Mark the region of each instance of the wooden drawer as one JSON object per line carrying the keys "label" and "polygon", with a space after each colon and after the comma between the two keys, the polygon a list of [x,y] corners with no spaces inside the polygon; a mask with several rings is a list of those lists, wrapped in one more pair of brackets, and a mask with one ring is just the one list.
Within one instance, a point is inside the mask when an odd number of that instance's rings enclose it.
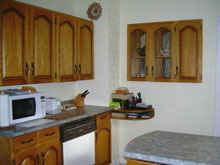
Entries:
{"label": "wooden drawer", "polygon": [[104,113],[96,116],[97,122],[97,129],[110,122],[111,116],[111,112],[106,112],[108,113]]}
{"label": "wooden drawer", "polygon": [[14,151],[18,151],[18,150],[26,148],[37,144],[38,142],[37,136],[37,132],[33,132],[35,133],[32,133],[20,136],[13,138]]}
{"label": "wooden drawer", "polygon": [[55,127],[53,127],[39,131],[39,141],[42,142],[55,138],[59,137],[59,127],[57,126]]}

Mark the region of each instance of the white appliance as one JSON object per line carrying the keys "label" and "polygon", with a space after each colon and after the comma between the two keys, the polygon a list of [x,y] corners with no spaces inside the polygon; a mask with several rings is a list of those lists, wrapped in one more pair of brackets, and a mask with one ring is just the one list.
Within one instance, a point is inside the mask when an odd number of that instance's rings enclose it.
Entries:
{"label": "white appliance", "polygon": [[92,133],[87,134],[71,140],[63,143],[63,153],[64,165],[91,165],[95,164],[95,145],[94,132],[90,132]]}
{"label": "white appliance", "polygon": [[15,124],[23,122],[41,118],[45,117],[46,113],[46,105],[45,94],[40,92],[36,92],[32,93],[32,92],[17,90],[5,90],[4,92],[9,95],[8,98],[8,102],[9,120],[10,124]]}
{"label": "white appliance", "polygon": [[61,102],[59,98],[53,97],[47,97],[46,100],[46,112],[49,112],[50,113],[57,110],[59,108],[61,108]]}
{"label": "white appliance", "polygon": [[10,125],[9,120],[9,115],[8,100],[8,95],[5,95],[3,91],[0,96],[0,127],[8,127]]}
{"label": "white appliance", "polygon": [[94,132],[96,129],[96,119],[93,117],[86,117],[88,118],[80,119],[77,121],[70,122],[60,126],[60,138],[62,143],[63,149],[63,164],[66,165],[94,165],[95,163],[95,136]]}

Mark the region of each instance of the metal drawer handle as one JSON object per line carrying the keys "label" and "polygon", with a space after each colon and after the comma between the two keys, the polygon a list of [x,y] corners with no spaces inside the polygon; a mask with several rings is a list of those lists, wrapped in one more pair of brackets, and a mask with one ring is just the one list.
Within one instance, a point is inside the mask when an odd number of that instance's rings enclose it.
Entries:
{"label": "metal drawer handle", "polygon": [[30,139],[26,141],[22,141],[21,144],[25,144],[30,142],[34,140],[32,139]]}
{"label": "metal drawer handle", "polygon": [[51,136],[55,134],[55,132],[51,132],[53,133],[48,133],[44,135],[46,136]]}

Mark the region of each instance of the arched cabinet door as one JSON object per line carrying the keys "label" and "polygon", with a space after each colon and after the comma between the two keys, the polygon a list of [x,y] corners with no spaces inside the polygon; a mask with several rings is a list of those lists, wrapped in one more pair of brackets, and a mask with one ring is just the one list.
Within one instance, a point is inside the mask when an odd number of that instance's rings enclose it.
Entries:
{"label": "arched cabinet door", "polygon": [[79,19],[78,33],[78,79],[82,80],[93,79],[94,77],[94,56],[93,54],[94,50],[93,45],[94,47],[94,27],[92,22],[87,20]]}
{"label": "arched cabinet door", "polygon": [[28,71],[29,66],[28,62],[29,48],[29,21],[28,23],[29,15],[29,9],[27,6],[19,4],[20,3],[10,2],[2,0],[0,3],[0,65],[1,63],[0,72],[0,85],[11,85],[24,84],[28,83],[28,76],[29,72]]}
{"label": "arched cabinet door", "polygon": [[30,65],[31,71],[31,83],[44,83],[51,82],[55,81],[55,31],[55,13],[50,11],[38,8],[31,8],[30,17],[30,41],[31,61]]}
{"label": "arched cabinet door", "polygon": [[152,59],[151,57],[152,64],[150,67],[151,73],[151,80],[154,81],[163,81],[167,82],[174,81],[174,68],[175,64],[174,45],[174,40],[175,36],[174,29],[174,23],[168,22],[170,23],[164,23],[152,24],[151,27],[151,51]]}
{"label": "arched cabinet door", "polygon": [[38,165],[40,162],[40,155],[38,153],[38,147],[32,147],[24,151],[16,153],[15,156],[15,164],[18,165]]}
{"label": "arched cabinet door", "polygon": [[111,154],[110,152],[112,151],[108,148],[111,148],[111,143],[110,138],[111,140],[111,129],[107,127],[105,128],[103,128],[96,132],[96,162],[97,165],[106,164],[110,163],[111,161]]}
{"label": "arched cabinet door", "polygon": [[128,35],[127,42],[127,77],[128,81],[145,81],[149,80],[150,76],[149,72],[150,66],[150,56],[149,47],[150,43],[149,41],[150,37],[149,26],[148,26],[141,24],[135,24],[133,25],[128,25],[127,28],[127,37]]}
{"label": "arched cabinet door", "polygon": [[177,53],[176,51],[177,57],[177,63],[176,67],[177,77],[177,81],[184,82],[202,82],[202,21],[200,20],[194,20],[190,21],[183,21],[177,22],[176,31],[176,43]]}
{"label": "arched cabinet door", "polygon": [[59,139],[54,139],[49,141],[48,141],[40,144],[40,151],[42,163],[42,165],[60,165],[60,146]]}
{"label": "arched cabinet door", "polygon": [[106,165],[111,164],[111,123],[110,118],[111,120],[111,114],[108,112],[96,116],[97,122],[97,129],[95,132],[95,164],[98,165]]}
{"label": "arched cabinet door", "polygon": [[63,82],[76,80],[76,76],[78,73],[77,58],[76,53],[76,47],[77,43],[76,38],[77,38],[76,33],[77,29],[76,24],[76,19],[75,17],[62,14],[58,13],[56,17],[57,18],[56,31],[57,41],[56,39],[57,51],[57,59],[58,77],[58,81]]}

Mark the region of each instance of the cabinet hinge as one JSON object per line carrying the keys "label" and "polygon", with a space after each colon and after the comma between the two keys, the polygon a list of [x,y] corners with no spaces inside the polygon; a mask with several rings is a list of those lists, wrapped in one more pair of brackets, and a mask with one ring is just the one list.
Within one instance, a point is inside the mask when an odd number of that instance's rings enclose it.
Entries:
{"label": "cabinet hinge", "polygon": [[15,159],[12,160],[12,165],[16,165]]}
{"label": "cabinet hinge", "polygon": [[57,73],[55,73],[55,78],[57,78]]}

